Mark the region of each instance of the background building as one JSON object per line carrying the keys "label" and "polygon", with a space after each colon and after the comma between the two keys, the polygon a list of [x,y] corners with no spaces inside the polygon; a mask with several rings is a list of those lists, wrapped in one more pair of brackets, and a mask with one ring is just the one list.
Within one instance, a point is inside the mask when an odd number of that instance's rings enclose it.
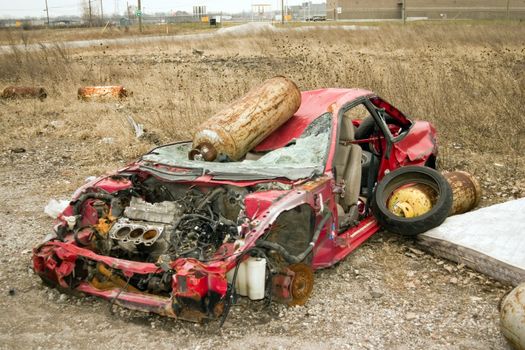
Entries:
{"label": "background building", "polygon": [[310,1],[308,2],[304,2],[300,5],[293,5],[288,7],[286,12],[291,15],[293,20],[303,20],[310,19],[315,16],[326,16],[326,3],[314,3]]}
{"label": "background building", "polygon": [[406,18],[451,19],[496,19],[500,18],[525,19],[525,0],[327,0],[327,19],[402,19],[404,14]]}

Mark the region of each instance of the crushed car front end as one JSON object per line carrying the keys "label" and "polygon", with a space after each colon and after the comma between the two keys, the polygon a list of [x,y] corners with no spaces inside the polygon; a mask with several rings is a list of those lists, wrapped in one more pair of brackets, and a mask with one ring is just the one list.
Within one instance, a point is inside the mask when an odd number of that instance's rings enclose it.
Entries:
{"label": "crushed car front end", "polygon": [[[294,297],[292,292],[294,277],[311,278],[311,264],[301,264],[304,259],[312,261],[312,251],[317,240],[326,235],[332,225],[331,213],[336,208],[325,207],[323,200],[331,197],[331,178],[322,175],[329,147],[330,127],[309,127],[292,145],[267,152],[256,160],[248,160],[237,163],[207,163],[187,160],[187,153],[191,143],[178,143],[157,148],[133,164],[110,175],[94,180],[77,190],[67,208],[59,214],[52,234],[40,245],[34,249],[33,260],[34,269],[44,281],[65,291],[78,292],[99,296],[124,307],[199,322],[226,314],[234,294],[246,296],[253,300],[269,298],[287,303],[302,303],[305,296]],[[318,118],[318,123],[330,123],[330,117]]]}
{"label": "crushed car front end", "polygon": [[[328,234],[330,210],[321,207],[322,193],[329,194],[329,179],[309,181],[297,186],[281,182],[242,182],[235,186],[226,183],[200,185],[194,182],[188,184],[162,183],[150,175],[140,183],[157,198],[153,203],[141,199],[150,197],[133,184],[138,173],[124,172],[98,180],[81,190],[57,220],[53,233],[47,237],[45,242],[34,249],[33,260],[34,269],[45,282],[66,292],[80,292],[100,297],[127,308],[198,322],[220,317],[228,306],[235,291],[256,301],[268,297],[287,303],[295,303],[291,288],[295,272],[288,268],[292,262],[301,262],[300,254],[308,255],[313,249],[313,239]],[[289,224],[303,226],[303,237],[299,234],[288,243],[271,238]],[[284,247],[288,253],[286,257],[267,256],[268,248]],[[264,260],[265,267],[257,273],[247,272],[252,262]],[[142,191],[142,197],[133,197],[134,191]],[[258,291],[252,292],[253,285],[258,285]],[[267,245],[259,244],[263,239]]]}

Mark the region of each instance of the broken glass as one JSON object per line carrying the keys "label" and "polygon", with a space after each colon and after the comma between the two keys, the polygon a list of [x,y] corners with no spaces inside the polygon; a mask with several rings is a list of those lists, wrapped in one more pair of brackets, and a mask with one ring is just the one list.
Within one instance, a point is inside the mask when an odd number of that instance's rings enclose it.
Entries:
{"label": "broken glass", "polygon": [[211,175],[217,179],[231,179],[235,180],[252,179],[268,179],[282,177],[292,180],[311,177],[323,173],[329,148],[329,143],[331,131],[330,124],[331,114],[326,114],[316,119],[308,126],[300,137],[290,142],[287,146],[270,151],[265,154],[257,160],[248,160],[224,162],[210,162],[199,160],[189,160],[188,154],[192,147],[192,142],[178,143],[157,148],[142,158],[143,165],[149,166],[153,163],[176,167],[203,169],[203,172]]}

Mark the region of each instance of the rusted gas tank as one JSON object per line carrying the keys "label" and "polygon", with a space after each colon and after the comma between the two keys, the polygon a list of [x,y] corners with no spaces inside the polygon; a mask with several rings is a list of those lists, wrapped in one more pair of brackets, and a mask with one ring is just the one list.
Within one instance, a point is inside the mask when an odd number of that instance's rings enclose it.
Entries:
{"label": "rusted gas tank", "polygon": [[226,157],[230,160],[238,160],[270,134],[287,121],[299,108],[301,101],[301,94],[295,83],[284,77],[279,76],[265,81],[262,85],[252,88],[247,94],[201,124],[194,135],[193,140],[193,148],[189,153],[189,159],[201,159],[212,162],[218,158]]}
{"label": "rusted gas tank", "polygon": [[12,99],[19,98],[37,98],[43,101],[47,97],[47,93],[45,89],[41,87],[14,86],[7,86],[3,91],[1,95],[2,98],[8,98]]}
{"label": "rusted gas tank", "polygon": [[114,86],[92,86],[80,87],[78,90],[78,98],[87,101],[97,100],[114,99],[120,99],[129,96],[130,93],[121,85]]}
{"label": "rusted gas tank", "polygon": [[453,194],[453,203],[451,211],[449,215],[461,214],[469,211],[478,205],[481,197],[481,188],[479,183],[473,175],[467,172],[461,171],[456,171],[443,173],[443,174],[451,186]]}
{"label": "rusted gas tank", "polygon": [[518,286],[502,299],[500,313],[500,326],[502,332],[514,349],[519,350],[525,350],[525,283],[523,283]]}

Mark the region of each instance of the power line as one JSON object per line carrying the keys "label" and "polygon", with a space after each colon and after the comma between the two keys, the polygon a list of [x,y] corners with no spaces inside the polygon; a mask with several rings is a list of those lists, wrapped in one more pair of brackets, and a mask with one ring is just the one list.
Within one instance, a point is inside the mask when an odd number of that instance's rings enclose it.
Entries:
{"label": "power line", "polygon": [[48,8],[53,9],[69,8],[78,8],[78,5],[68,5],[66,6],[51,6]]}
{"label": "power line", "polygon": [[142,22],[142,15],[141,0],[138,0],[138,4],[139,20],[139,29],[142,34],[143,29]]}
{"label": "power line", "polygon": [[[39,10],[42,8],[40,7],[35,7],[31,8],[7,8],[9,9],[3,8],[0,10],[4,11],[34,11]],[[52,9],[71,8],[78,8],[78,5],[66,5],[64,6],[50,6],[47,8]]]}

